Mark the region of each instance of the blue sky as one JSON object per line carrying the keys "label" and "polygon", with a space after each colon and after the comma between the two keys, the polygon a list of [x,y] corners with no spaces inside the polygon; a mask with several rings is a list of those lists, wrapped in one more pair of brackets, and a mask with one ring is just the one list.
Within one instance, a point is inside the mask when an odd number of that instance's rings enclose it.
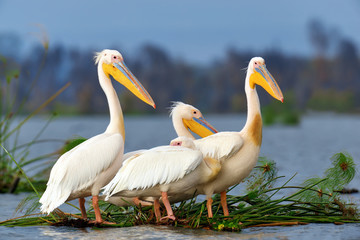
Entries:
{"label": "blue sky", "polygon": [[309,40],[307,28],[309,20],[314,19],[320,20],[328,30],[335,29],[343,37],[351,40],[360,48],[360,0],[341,1],[337,0],[311,0],[293,1],[287,0],[269,1],[265,0],[249,1],[239,1],[183,0],[179,1],[163,0],[99,1],[71,0],[54,1],[38,0],[34,1],[6,0],[0,0],[0,33],[17,33],[22,39],[25,47],[38,40],[32,33],[40,31],[35,25],[40,24],[46,29],[51,45],[59,44],[84,49],[88,48],[98,50],[115,46],[119,46],[121,51],[129,53],[135,53],[143,43],[152,43],[160,46],[167,50],[174,58],[181,58],[193,62],[207,62],[223,56],[229,46],[242,50],[246,49],[258,52],[263,50],[275,48],[289,54],[312,55],[314,51]]}

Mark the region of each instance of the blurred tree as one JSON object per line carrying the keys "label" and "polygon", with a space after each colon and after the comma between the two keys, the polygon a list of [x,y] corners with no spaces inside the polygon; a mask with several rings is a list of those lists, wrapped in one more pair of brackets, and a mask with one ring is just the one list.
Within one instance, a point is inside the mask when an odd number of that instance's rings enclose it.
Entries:
{"label": "blurred tree", "polygon": [[308,26],[309,30],[309,34],[310,40],[314,47],[316,51],[318,56],[323,57],[325,56],[328,49],[330,40],[329,41],[329,36],[323,25],[319,20],[314,19],[309,22]]}
{"label": "blurred tree", "polygon": [[354,93],[354,98],[352,98],[356,103],[352,104],[359,108],[360,108],[360,62],[358,58],[358,52],[355,44],[350,41],[346,39],[342,39],[339,44],[337,55],[334,62],[334,88],[341,90],[347,90]]}
{"label": "blurred tree", "polygon": [[326,86],[330,80],[328,74],[328,68],[327,63],[325,59],[326,55],[329,45],[330,40],[329,39],[329,35],[327,31],[323,25],[319,20],[311,20],[308,26],[309,30],[309,34],[310,40],[315,49],[316,53],[316,57],[313,63],[315,67],[314,71],[315,81],[313,81],[313,89],[317,89],[330,86]]}
{"label": "blurred tree", "polygon": [[[138,65],[138,71],[136,75],[140,80],[144,86],[149,92],[153,97],[158,109],[163,112],[169,105],[169,102],[173,100],[172,98],[174,89],[173,86],[176,75],[175,74],[173,61],[164,50],[156,46],[148,44],[143,47],[141,51],[140,56],[136,62],[136,65]],[[137,108],[144,109],[149,109],[139,101],[134,104]]]}
{"label": "blurred tree", "polygon": [[[265,60],[269,70],[278,82],[284,94],[291,90],[291,102],[286,109],[290,109],[295,112],[308,106],[320,110],[351,111],[356,107],[360,110],[360,65],[357,46],[350,40],[332,36],[331,32],[318,20],[309,21],[308,29],[309,39],[313,45],[316,57],[308,58],[283,54],[278,48],[259,53],[240,51],[233,47],[228,49],[224,59],[218,59],[207,65],[200,66],[188,63],[182,59],[173,59],[165,49],[155,45],[147,44],[142,47],[137,55],[127,56],[122,50],[126,63],[134,74],[149,92],[156,103],[157,109],[153,110],[138,100],[128,91],[119,84],[113,83],[122,101],[122,106],[125,113],[145,113],[160,112],[167,113],[171,101],[183,101],[194,105],[204,112],[222,112],[220,113],[246,111],[246,100],[244,90],[246,68],[250,59],[255,56],[262,56]],[[68,81],[73,83],[57,100],[58,104],[49,106],[48,111],[53,106],[62,113],[79,113],[84,114],[108,112],[106,100],[98,82],[97,71],[93,61],[94,51],[89,50],[69,49],[59,45],[55,46],[50,46],[46,60],[44,62],[44,46],[38,45],[33,47],[29,55],[23,58],[21,64],[22,68],[20,77],[23,82],[32,82],[32,79],[38,78],[35,88],[30,92],[31,97],[27,104],[27,108],[33,108],[50,92],[56,91]],[[258,87],[262,107],[275,101],[267,94],[263,94],[263,89]],[[14,53],[18,43],[15,36],[15,42],[2,41],[0,36],[0,48],[15,48]],[[34,87],[29,84],[19,89],[19,98],[29,93],[29,89]],[[328,53],[330,44],[335,40],[337,44],[336,52],[330,57]],[[113,49],[122,49],[114,45]],[[41,72],[37,70],[43,65]],[[0,70],[0,76],[4,75]]]}

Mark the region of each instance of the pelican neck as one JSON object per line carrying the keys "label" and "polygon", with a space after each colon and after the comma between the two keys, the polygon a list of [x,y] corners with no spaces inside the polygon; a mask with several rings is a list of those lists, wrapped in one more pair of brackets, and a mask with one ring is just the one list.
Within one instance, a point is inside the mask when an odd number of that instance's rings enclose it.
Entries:
{"label": "pelican neck", "polygon": [[111,80],[104,72],[102,68],[102,62],[99,62],[98,69],[99,82],[106,96],[109,108],[110,118],[110,122],[105,132],[108,133],[119,133],[122,135],[124,140],[125,140],[125,132],[123,114],[119,99],[117,94],[114,88],[113,87]]}

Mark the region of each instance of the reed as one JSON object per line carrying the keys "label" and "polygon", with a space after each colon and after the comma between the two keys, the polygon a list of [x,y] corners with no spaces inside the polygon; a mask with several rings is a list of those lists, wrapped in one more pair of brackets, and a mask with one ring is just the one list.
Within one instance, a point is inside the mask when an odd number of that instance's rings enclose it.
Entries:
{"label": "reed", "polygon": [[[43,168],[44,164],[43,160],[53,157],[57,153],[50,153],[35,157],[29,157],[30,150],[33,145],[56,140],[44,139],[40,139],[43,133],[46,129],[51,121],[56,117],[54,113],[32,139],[28,142],[24,143],[20,143],[19,139],[22,127],[32,118],[37,115],[45,108],[60,94],[71,84],[68,83],[52,95],[34,110],[27,114],[25,114],[26,105],[35,87],[45,63],[48,51],[47,44],[44,43],[44,53],[42,61],[33,79],[26,79],[26,83],[20,81],[19,76],[22,74],[19,67],[16,63],[8,61],[5,57],[0,57],[0,69],[2,69],[2,73],[0,76],[0,143],[2,147],[0,150],[0,193],[8,192],[12,193],[16,191],[19,185],[21,179],[25,177],[20,168],[27,168],[38,169]],[[20,88],[23,92],[25,88],[21,86],[30,86],[20,97]],[[8,153],[10,153],[17,160],[16,165]]]}

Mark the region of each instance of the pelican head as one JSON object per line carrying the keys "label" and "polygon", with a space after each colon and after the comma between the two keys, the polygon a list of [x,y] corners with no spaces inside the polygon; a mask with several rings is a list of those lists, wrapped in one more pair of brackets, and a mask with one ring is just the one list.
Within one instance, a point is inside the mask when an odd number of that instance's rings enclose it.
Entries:
{"label": "pelican head", "polygon": [[194,143],[192,139],[188,137],[186,137],[182,136],[174,139],[170,142],[170,146],[180,146],[188,148],[195,150],[196,148]]}
{"label": "pelican head", "polygon": [[155,108],[156,108],[154,101],[146,90],[133,74],[131,72],[125,64],[123,57],[118,51],[114,50],[105,49],[95,55],[95,63],[99,65],[102,69],[104,73],[107,77],[111,76],[131,91],[135,95],[141,100]]}
{"label": "pelican head", "polygon": [[259,57],[253,57],[250,62],[247,70],[250,77],[249,80],[250,88],[254,89],[256,84],[262,86],[271,96],[280,101],[283,102],[283,95],[281,90],[277,83],[266,67],[264,58]]}
{"label": "pelican head", "polygon": [[172,116],[173,120],[174,123],[176,119],[182,119],[183,125],[185,126],[193,132],[197,134],[201,137],[206,137],[213,134],[219,132],[205,120],[201,112],[196,108],[188,104],[187,104],[180,102],[174,102],[172,107],[171,110],[170,116]]}

